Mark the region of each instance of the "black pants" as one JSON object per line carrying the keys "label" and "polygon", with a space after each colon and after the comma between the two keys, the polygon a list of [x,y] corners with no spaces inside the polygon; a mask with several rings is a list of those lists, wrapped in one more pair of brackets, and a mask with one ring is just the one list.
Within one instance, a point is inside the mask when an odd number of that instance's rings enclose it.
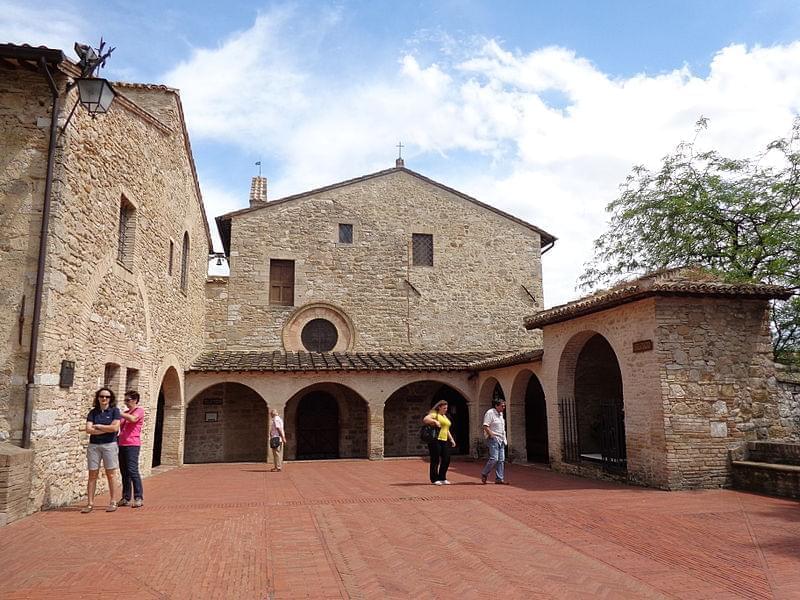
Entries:
{"label": "black pants", "polygon": [[120,467],[122,479],[122,498],[126,500],[131,500],[132,491],[134,499],[143,499],[143,492],[142,483],[139,471],[139,462],[140,446],[119,446]]}
{"label": "black pants", "polygon": [[430,462],[430,479],[431,483],[445,480],[450,461],[450,445],[449,441],[435,440],[429,444]]}

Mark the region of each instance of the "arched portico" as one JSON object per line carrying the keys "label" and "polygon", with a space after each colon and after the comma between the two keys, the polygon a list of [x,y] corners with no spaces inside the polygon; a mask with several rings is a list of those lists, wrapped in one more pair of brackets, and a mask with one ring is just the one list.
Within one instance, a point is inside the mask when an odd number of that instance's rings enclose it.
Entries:
{"label": "arched portico", "polygon": [[174,366],[169,366],[164,373],[158,393],[154,431],[152,460],[151,467],[163,465],[179,466],[182,462],[182,453],[181,449],[183,440],[182,431],[183,398],[180,377]]}
{"label": "arched portico", "polygon": [[191,400],[187,408],[184,459],[185,463],[238,462],[264,462],[267,457],[267,443],[268,409],[265,400],[253,389],[240,383],[228,382],[213,385],[201,391]]}
{"label": "arched portico", "polygon": [[601,463],[604,469],[611,471],[626,471],[627,465],[623,390],[621,370],[615,351],[604,336],[594,331],[583,331],[572,338],[565,347],[559,367],[558,388],[560,423],[564,458],[566,462],[579,463],[584,461]]}
{"label": "arched portico", "polygon": [[361,458],[367,458],[369,454],[369,407],[363,397],[347,386],[331,382],[321,382],[305,387],[293,395],[286,404],[285,413],[285,426],[288,436],[286,448],[286,457],[290,459]]}
{"label": "arched portico", "polygon": [[509,420],[512,431],[511,438],[515,447],[524,459],[530,462],[549,463],[548,423],[545,396],[540,380],[531,370],[524,369],[517,374],[512,385],[511,397],[509,404],[511,413]]}
{"label": "arched portico", "polygon": [[452,422],[452,433],[457,445],[453,450],[453,454],[468,454],[470,447],[470,433],[469,404],[465,396],[457,389],[447,384],[433,380],[423,380],[407,384],[396,390],[389,396],[384,405],[384,456],[414,456],[427,454],[427,447],[419,438],[420,421],[433,404],[440,400],[446,400],[448,404],[448,414]]}

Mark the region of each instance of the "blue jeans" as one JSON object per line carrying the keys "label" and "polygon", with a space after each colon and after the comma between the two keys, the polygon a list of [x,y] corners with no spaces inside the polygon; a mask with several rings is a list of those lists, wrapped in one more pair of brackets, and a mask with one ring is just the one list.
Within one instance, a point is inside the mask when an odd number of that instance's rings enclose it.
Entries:
{"label": "blue jeans", "polygon": [[122,478],[122,498],[129,501],[132,499],[132,492],[134,498],[143,499],[143,490],[141,478],[139,471],[139,462],[140,446],[119,446],[120,467]]}
{"label": "blue jeans", "polygon": [[495,468],[496,480],[502,481],[504,478],[505,444],[501,442],[495,437],[491,437],[487,439],[487,443],[489,454],[489,458],[480,474],[484,477],[488,477],[489,473]]}

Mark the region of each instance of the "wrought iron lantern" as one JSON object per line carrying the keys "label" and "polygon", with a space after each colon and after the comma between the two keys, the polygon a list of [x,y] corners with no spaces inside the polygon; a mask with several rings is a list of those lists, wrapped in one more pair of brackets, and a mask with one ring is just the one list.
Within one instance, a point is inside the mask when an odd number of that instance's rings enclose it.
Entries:
{"label": "wrought iron lantern", "polygon": [[90,115],[103,114],[108,111],[115,97],[115,93],[108,80],[103,78],[81,77],[76,80],[81,105],[85,108]]}

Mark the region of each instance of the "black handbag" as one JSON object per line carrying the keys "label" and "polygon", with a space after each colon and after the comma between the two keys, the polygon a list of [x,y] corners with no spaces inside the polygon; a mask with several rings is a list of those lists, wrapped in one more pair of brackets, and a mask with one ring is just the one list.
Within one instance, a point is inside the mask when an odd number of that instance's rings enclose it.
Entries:
{"label": "black handbag", "polygon": [[422,442],[426,443],[430,443],[436,440],[438,436],[437,428],[426,424],[420,428],[420,438]]}
{"label": "black handbag", "polygon": [[276,449],[280,447],[282,441],[280,437],[276,436],[272,437],[271,437],[269,442],[270,448]]}

